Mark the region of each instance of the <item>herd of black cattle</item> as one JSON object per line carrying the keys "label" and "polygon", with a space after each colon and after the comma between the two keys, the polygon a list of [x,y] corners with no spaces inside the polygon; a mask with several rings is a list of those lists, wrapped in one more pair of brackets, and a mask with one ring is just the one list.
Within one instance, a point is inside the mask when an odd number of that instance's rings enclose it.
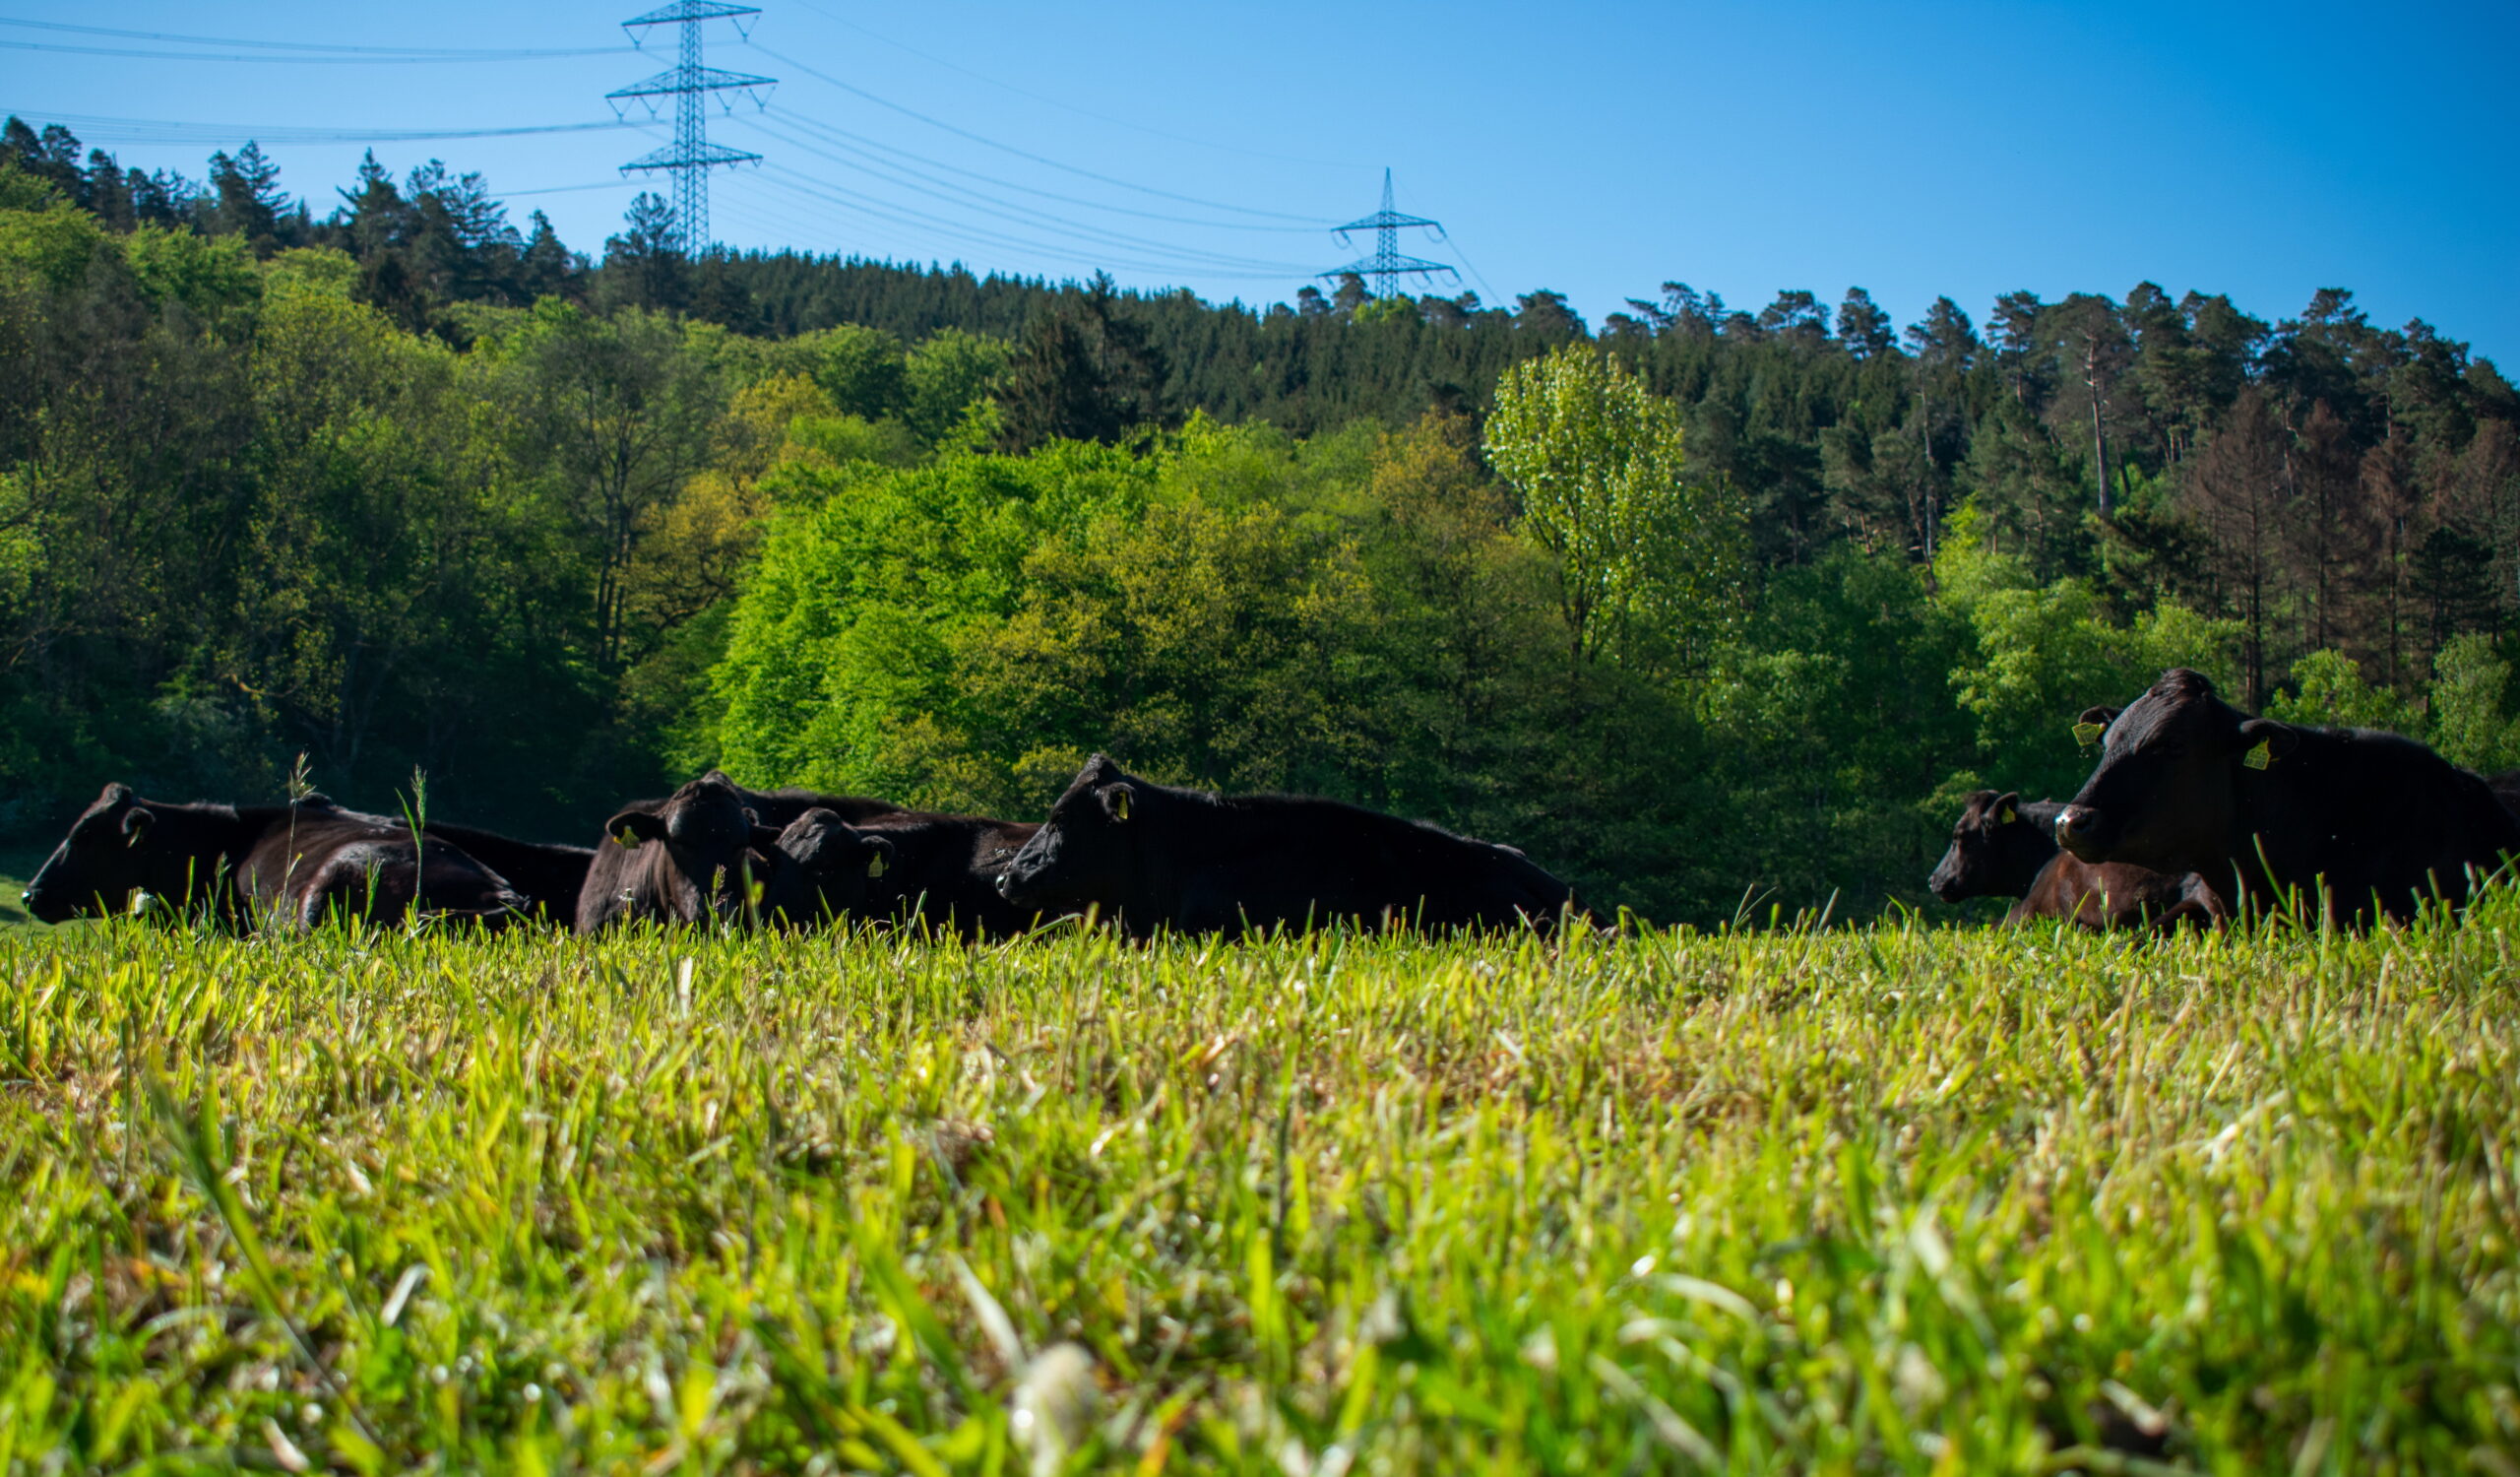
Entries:
{"label": "herd of black cattle", "polygon": [[[714,770],[662,800],[629,803],[608,819],[594,847],[529,843],[472,827],[347,811],[317,796],[270,808],[150,802],[116,783],[83,813],[23,895],[32,914],[48,923],[136,909],[237,926],[429,917],[493,925],[532,921],[590,932],[626,921],[791,927],[857,919],[914,922],[977,937],[1011,937],[1046,919],[1089,913],[1141,936],[1161,931],[1234,932],[1339,922],[1431,930],[1554,928],[1587,915],[1568,886],[1515,850],[1331,801],[1284,796],[1228,797],[1152,784],[1096,755],[1039,823],[914,811],[868,798],[745,790]],[[2016,894],[2012,918],[2061,918],[2090,928],[2214,926],[2249,908],[2328,907],[2343,921],[2411,917],[2427,899],[2463,903],[2476,879],[2520,855],[2520,771],[2488,781],[2395,734],[2297,726],[2249,716],[2221,701],[2203,675],[2174,669],[2125,709],[2092,708],[2076,727],[2102,757],[2074,800],[2061,803],[1985,791],[1973,795],[1929,885],[1944,900]]]}

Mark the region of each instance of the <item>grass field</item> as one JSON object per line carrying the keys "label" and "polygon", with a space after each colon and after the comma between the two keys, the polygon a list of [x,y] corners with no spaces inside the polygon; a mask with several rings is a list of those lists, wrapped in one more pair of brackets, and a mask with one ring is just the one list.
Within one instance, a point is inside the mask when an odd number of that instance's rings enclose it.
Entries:
{"label": "grass field", "polygon": [[0,931],[33,926],[33,921],[19,901],[28,881],[45,861],[45,852],[17,848],[0,847]]}
{"label": "grass field", "polygon": [[2360,939],[2311,935],[2157,942],[1914,928],[1444,944],[1367,938],[1140,948],[1076,933],[991,949],[856,938],[201,938],[130,926],[0,932],[0,1469],[1138,1472],[2520,1472],[2520,1003],[2506,896],[2458,924]]}

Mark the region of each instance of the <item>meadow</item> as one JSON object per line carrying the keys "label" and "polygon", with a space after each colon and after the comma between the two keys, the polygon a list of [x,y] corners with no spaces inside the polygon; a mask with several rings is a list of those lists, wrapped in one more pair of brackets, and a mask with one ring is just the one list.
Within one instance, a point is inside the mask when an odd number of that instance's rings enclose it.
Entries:
{"label": "meadow", "polygon": [[2300,930],[2164,941],[1914,924],[1431,941],[1364,935],[1134,946],[1071,927],[995,948],[892,935],[481,937],[336,932],[240,940],[133,925],[0,930],[0,1470],[1220,1472],[2520,1472],[2518,897],[2496,892],[2463,920],[2358,937]]}

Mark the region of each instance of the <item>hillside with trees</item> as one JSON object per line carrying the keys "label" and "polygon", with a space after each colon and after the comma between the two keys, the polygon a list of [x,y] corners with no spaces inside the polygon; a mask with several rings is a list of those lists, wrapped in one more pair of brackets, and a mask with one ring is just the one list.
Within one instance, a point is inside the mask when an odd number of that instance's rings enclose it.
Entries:
{"label": "hillside with trees", "polygon": [[1784,291],[1754,311],[1675,282],[1590,325],[1558,295],[1371,298],[1354,279],[1268,306],[792,253],[686,257],[649,197],[598,254],[571,250],[538,214],[518,225],[475,174],[367,167],[323,200],[293,196],[259,149],[213,157],[202,181],[128,169],[65,132],[11,120],[0,143],[0,832],[50,833],[108,777],[173,798],[273,795],[297,760],[344,802],[389,808],[421,770],[441,811],[578,840],[612,803],[719,762],[750,784],[815,783],[938,806],[1034,814],[1096,748],[1163,781],[1332,794],[1521,845],[1601,901],[1670,921],[1917,900],[1959,793],[1979,784],[2059,795],[2088,767],[2066,728],[2087,703],[2123,700],[2173,662],[2211,672],[2245,707],[2415,732],[2472,767],[2520,765],[2520,397],[2492,364],[2426,324],[2372,325],[2341,289],[2276,319],[2204,293],[2004,294],[1978,316],[1946,297],[1901,328],[1863,292]]}

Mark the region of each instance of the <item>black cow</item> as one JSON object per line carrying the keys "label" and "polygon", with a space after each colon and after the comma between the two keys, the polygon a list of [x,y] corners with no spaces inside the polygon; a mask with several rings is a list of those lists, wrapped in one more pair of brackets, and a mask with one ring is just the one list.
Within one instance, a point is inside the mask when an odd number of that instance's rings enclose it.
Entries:
{"label": "black cow", "polygon": [[2483,780],[2406,737],[2367,730],[2297,726],[2247,715],[2222,701],[2206,676],[2176,668],[2124,710],[2094,708],[2083,722],[2106,724],[2102,760],[2054,824],[2065,849],[2088,862],[2128,862],[2166,871],[2197,871],[2225,904],[2281,905],[2290,894],[2355,922],[2368,921],[2374,905],[2393,919],[2410,919],[2426,897],[2464,902],[2474,872],[2493,869],[2520,849],[2520,823]]}
{"label": "black cow", "polygon": [[[448,843],[489,867],[526,900],[528,916],[566,928],[574,922],[578,901],[595,853],[592,848],[523,841],[478,828],[426,818],[420,830],[425,842]],[[408,831],[409,820],[403,815],[346,811],[343,812],[379,826]]]}
{"label": "black cow", "polygon": [[2010,896],[2018,899],[2005,917],[2008,925],[2044,919],[2065,919],[2092,930],[2174,926],[2183,922],[2219,926],[2228,918],[2212,891],[2194,873],[2173,876],[2123,863],[2088,864],[2058,849],[2052,825],[2063,804],[2051,801],[2022,802],[2017,794],[1980,790],[1969,794],[1946,854],[1927,881],[1933,893],[1948,904],[1979,896]]}
{"label": "black cow", "polygon": [[748,896],[747,888],[780,882],[771,854],[777,836],[811,810],[823,810],[843,825],[856,817],[897,811],[889,803],[849,797],[814,797],[801,792],[750,793],[714,769],[662,801],[633,803],[605,822],[604,833],[611,840],[598,848],[577,902],[576,931],[589,933],[616,922],[646,919],[663,923],[741,922],[756,911],[760,898]]}
{"label": "black cow", "polygon": [[830,808],[812,807],[775,834],[762,826],[754,832],[753,860],[767,863],[761,913],[767,920],[791,927],[844,922],[853,918],[883,916],[871,898],[870,878],[888,876],[895,868],[895,841],[873,829],[850,826]]}
{"label": "black cow", "polygon": [[564,928],[571,926],[595,853],[593,848],[522,841],[482,829],[431,820],[423,822],[422,833],[426,841],[447,841],[493,869],[526,899],[530,914]]}
{"label": "black cow", "polygon": [[893,866],[867,889],[865,908],[870,916],[907,922],[914,919],[934,930],[995,940],[1017,935],[1033,927],[1037,914],[1009,903],[998,891],[997,880],[1005,867],[1041,827],[1038,823],[1006,821],[982,817],[906,811],[869,818],[861,828],[867,835],[887,839],[894,848]]}
{"label": "black cow", "polygon": [[123,911],[142,893],[177,916],[207,916],[240,929],[268,920],[311,927],[334,919],[394,923],[410,913],[501,925],[521,915],[527,901],[491,869],[453,844],[414,842],[408,829],[340,808],[318,796],[286,806],[244,807],[149,802],[122,784],[111,784],[75,823],[23,894],[31,914],[47,923]]}
{"label": "black cow", "polygon": [[1099,753],[1089,762],[1002,873],[998,890],[1018,911],[1056,914],[1095,908],[1138,936],[1165,931],[1239,932],[1282,925],[1302,928],[1343,920],[1424,929],[1551,927],[1574,902],[1570,888],[1511,848],[1466,839],[1433,827],[1325,800],[1282,796],[1228,797],[1157,785],[1125,773]]}

